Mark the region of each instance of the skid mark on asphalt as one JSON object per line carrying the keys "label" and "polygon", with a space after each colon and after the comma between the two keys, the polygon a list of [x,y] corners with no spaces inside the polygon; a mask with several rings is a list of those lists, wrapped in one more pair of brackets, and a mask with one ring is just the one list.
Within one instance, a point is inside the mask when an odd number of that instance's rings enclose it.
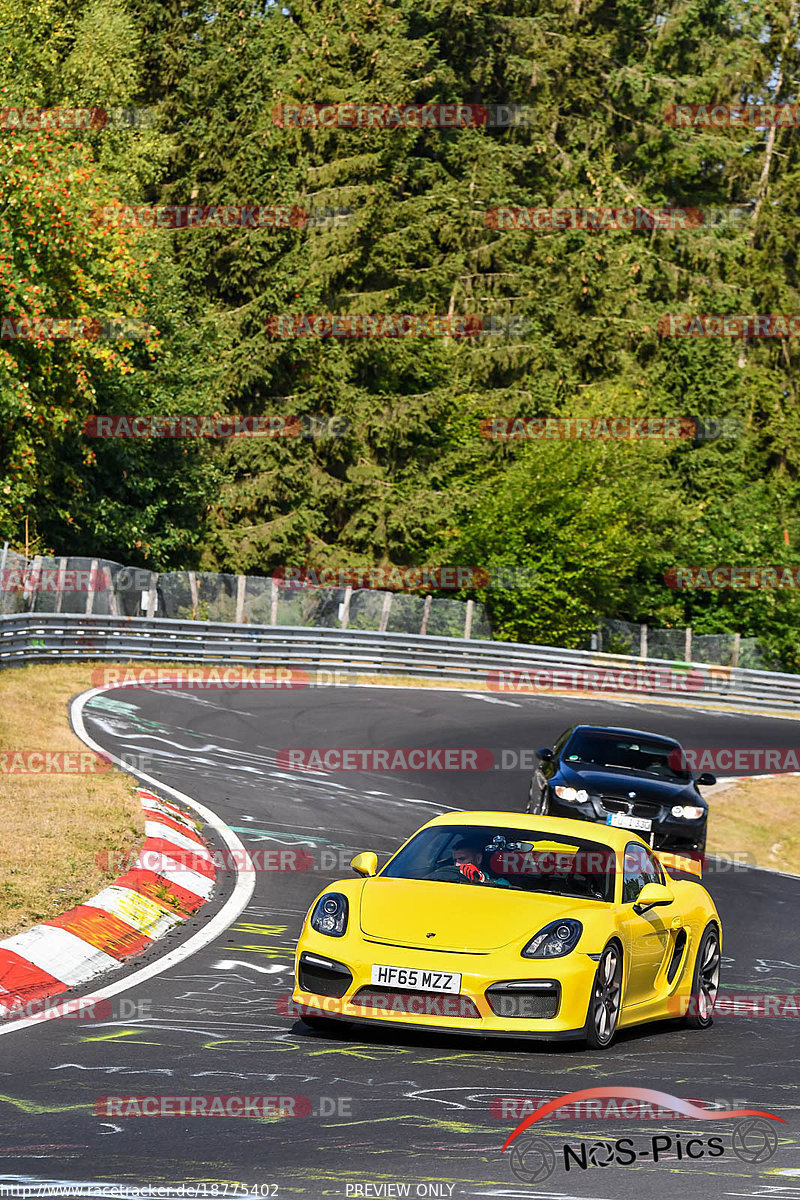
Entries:
{"label": "skid mark on asphalt", "polygon": [[85,1103],[50,1104],[38,1104],[30,1100],[17,1097],[6,1094],[0,1094],[0,1104],[7,1104],[29,1115],[34,1115],[67,1112],[86,1109]]}
{"label": "skid mark on asphalt", "polygon": [[210,969],[219,970],[230,970],[235,967],[239,966],[265,974],[272,974],[284,971],[284,968],[279,965],[263,966],[253,963],[249,963],[241,960],[225,959],[212,964]]}
{"label": "skid mark on asphalt", "polygon": [[123,1039],[133,1039],[131,1044],[142,1045],[152,1045],[157,1046],[161,1044],[156,1041],[147,1041],[141,1037],[142,1029],[140,1028],[132,1029],[127,1028],[111,1032],[96,1034],[83,1034],[79,1036],[79,1041],[86,1043],[92,1043],[116,1041],[117,1042]]}

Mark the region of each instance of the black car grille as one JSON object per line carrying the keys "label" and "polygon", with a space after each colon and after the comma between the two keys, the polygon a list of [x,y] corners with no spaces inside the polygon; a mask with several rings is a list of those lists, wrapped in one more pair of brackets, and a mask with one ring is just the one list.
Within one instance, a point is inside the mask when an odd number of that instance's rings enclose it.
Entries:
{"label": "black car grille", "polygon": [[609,812],[620,812],[643,818],[657,819],[662,811],[662,805],[649,801],[629,800],[603,796],[601,800],[603,807]]}
{"label": "black car grille", "polygon": [[348,968],[342,964],[331,961],[326,965],[303,953],[300,960],[298,971],[298,982],[301,989],[318,995],[334,997],[342,997],[351,985],[353,977]]}
{"label": "black car grille", "polygon": [[362,1007],[376,1009],[389,1013],[429,1016],[480,1019],[480,1013],[470,997],[459,994],[440,993],[425,991],[414,991],[389,987],[362,987],[351,999],[350,1003]]}
{"label": "black car grille", "polygon": [[554,1018],[557,1014],[560,1002],[560,985],[555,981],[541,981],[547,983],[547,987],[525,988],[523,982],[513,986],[506,984],[496,984],[486,990],[486,998],[495,1015],[504,1018],[530,1020]]}

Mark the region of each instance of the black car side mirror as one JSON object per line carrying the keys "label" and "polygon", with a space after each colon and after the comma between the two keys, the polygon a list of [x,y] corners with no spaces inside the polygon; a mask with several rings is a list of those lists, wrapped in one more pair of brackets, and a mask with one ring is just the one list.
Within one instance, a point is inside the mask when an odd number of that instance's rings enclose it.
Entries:
{"label": "black car side mirror", "polygon": [[547,761],[552,761],[554,756],[552,749],[547,748],[543,748],[536,751],[537,756],[540,760]]}
{"label": "black car side mirror", "polygon": [[696,779],[696,784],[702,786],[711,786],[716,784],[717,780],[716,776],[708,772],[703,772]]}

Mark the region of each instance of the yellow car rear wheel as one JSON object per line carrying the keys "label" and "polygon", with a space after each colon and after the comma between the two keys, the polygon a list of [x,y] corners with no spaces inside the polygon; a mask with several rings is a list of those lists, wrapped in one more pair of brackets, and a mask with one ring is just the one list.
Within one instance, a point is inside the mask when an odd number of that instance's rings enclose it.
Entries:
{"label": "yellow car rear wheel", "polygon": [[708,1028],[713,1022],[713,1011],[718,989],[721,955],[719,934],[715,925],[711,922],[704,931],[695,960],[692,984],[692,993],[688,1010],[685,1016],[685,1024],[690,1028],[701,1029]]}

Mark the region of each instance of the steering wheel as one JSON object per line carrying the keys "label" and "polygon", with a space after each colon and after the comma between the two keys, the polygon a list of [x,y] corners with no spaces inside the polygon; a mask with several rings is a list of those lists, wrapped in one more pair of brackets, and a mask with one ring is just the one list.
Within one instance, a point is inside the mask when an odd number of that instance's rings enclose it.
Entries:
{"label": "steering wheel", "polygon": [[435,881],[458,882],[465,881],[465,878],[454,864],[445,864],[438,867],[430,874],[425,878]]}

